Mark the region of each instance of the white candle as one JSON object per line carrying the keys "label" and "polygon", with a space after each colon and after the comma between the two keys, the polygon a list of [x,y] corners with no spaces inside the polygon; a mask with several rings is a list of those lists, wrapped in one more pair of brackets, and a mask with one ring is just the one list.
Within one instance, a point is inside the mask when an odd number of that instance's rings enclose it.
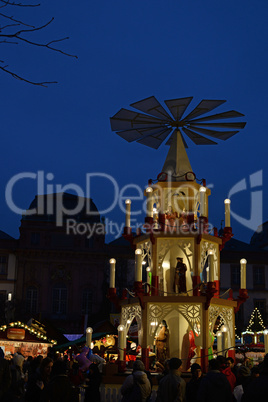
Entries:
{"label": "white candle", "polygon": [[109,261],[110,265],[110,288],[115,288],[115,266],[116,260],[113,258],[112,257]]}
{"label": "white candle", "polygon": [[241,259],[240,262],[240,275],[241,281],[240,288],[242,289],[246,289],[246,268],[247,260],[245,259]]}
{"label": "white candle", "polygon": [[142,250],[140,249],[136,249],[135,252],[135,281],[142,281]]}
{"label": "white candle", "polygon": [[119,325],[118,328],[118,342],[119,356],[119,360],[122,361],[124,360],[124,350],[126,346],[126,342],[125,329],[124,325]]}
{"label": "white candle", "polygon": [[206,217],[206,188],[202,186],[201,186],[199,190],[200,194],[199,193],[200,197],[200,215],[204,217],[205,215]]}
{"label": "white candle", "polygon": [[146,213],[147,217],[153,217],[153,199],[152,194],[153,190],[152,187],[147,187],[146,190],[146,195],[147,199],[146,206]]}
{"label": "white candle", "polygon": [[86,330],[86,346],[90,348],[91,348],[92,339],[92,335],[93,329],[90,327],[89,326]]}
{"label": "white candle", "polygon": [[226,199],[224,200],[225,208],[225,227],[231,227],[230,220],[230,207],[231,201],[230,199]]}
{"label": "white candle", "polygon": [[212,251],[210,251],[208,257],[209,274],[209,282],[213,282],[214,280],[214,257]]}
{"label": "white candle", "polygon": [[217,349],[218,355],[222,350],[222,333],[223,332],[219,331],[216,333],[217,341]]}
{"label": "white candle", "polygon": [[125,202],[126,211],[125,220],[125,227],[130,227],[130,222],[131,206],[131,200],[129,199],[128,198]]}

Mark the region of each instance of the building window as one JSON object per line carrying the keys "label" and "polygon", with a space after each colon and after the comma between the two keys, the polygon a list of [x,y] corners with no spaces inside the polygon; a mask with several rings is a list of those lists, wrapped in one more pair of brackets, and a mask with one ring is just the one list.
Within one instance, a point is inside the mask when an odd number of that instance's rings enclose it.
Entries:
{"label": "building window", "polygon": [[38,295],[38,291],[36,287],[30,286],[32,287],[28,287],[26,293],[26,308],[27,312],[36,313],[37,313],[37,307]]}
{"label": "building window", "polygon": [[92,291],[89,289],[85,289],[83,290],[82,301],[82,313],[85,314],[91,314],[92,312]]}
{"label": "building window", "polygon": [[34,232],[32,232],[31,235],[31,245],[39,245],[40,243],[40,233]]}
{"label": "building window", "polygon": [[265,325],[266,321],[266,300],[264,299],[254,299],[254,308],[257,308],[259,311],[261,315]]}
{"label": "building window", "polygon": [[59,285],[55,285],[53,289],[53,294],[52,298],[53,300],[52,305],[53,313],[56,314],[66,314],[67,310],[67,289],[65,285],[63,284],[57,284]]}
{"label": "building window", "polygon": [[240,287],[240,266],[238,265],[231,265],[231,287],[236,288]]}
{"label": "building window", "polygon": [[265,273],[264,266],[253,266],[253,282],[254,288],[261,289],[259,288],[264,289],[265,287]]}
{"label": "building window", "polygon": [[7,275],[7,256],[0,256],[0,275]]}

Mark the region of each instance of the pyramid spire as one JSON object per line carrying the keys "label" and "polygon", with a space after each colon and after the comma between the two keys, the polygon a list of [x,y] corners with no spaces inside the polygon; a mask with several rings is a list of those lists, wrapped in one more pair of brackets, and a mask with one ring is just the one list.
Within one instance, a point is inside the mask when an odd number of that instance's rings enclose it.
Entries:
{"label": "pyramid spire", "polygon": [[192,168],[185,148],[182,136],[179,130],[175,134],[173,139],[167,156],[163,167],[162,171],[168,174],[169,177],[172,177],[172,181],[186,181],[186,176],[184,175],[188,172],[192,172]]}

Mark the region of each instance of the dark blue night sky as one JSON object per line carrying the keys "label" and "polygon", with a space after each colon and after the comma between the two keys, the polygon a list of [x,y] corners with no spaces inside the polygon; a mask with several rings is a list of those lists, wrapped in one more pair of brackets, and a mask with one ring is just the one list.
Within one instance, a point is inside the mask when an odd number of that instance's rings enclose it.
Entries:
{"label": "dark blue night sky", "polygon": [[[226,104],[216,109],[215,113],[233,109],[245,114],[246,127],[233,137],[215,146],[198,146],[189,143],[188,155],[197,178],[206,178],[208,184],[213,186],[210,201],[210,222],[219,227],[224,215],[224,200],[235,185],[241,182],[232,196],[232,209],[239,217],[232,220],[233,231],[237,239],[248,241],[259,224],[268,219],[266,207],[268,203],[267,184],[267,138],[268,4],[266,0],[240,0],[212,1],[148,0],[80,1],[58,0],[54,2],[44,1],[40,8],[14,10],[12,14],[35,24],[43,24],[53,16],[55,21],[35,37],[45,41],[70,36],[69,40],[58,45],[62,50],[78,55],[78,60],[43,49],[26,46],[1,44],[1,58],[14,72],[34,81],[59,81],[47,88],[35,87],[14,79],[0,71],[1,93],[1,167],[0,229],[17,238],[19,234],[20,216],[11,211],[5,200],[5,187],[14,175],[24,172],[51,174],[46,182],[54,192],[57,185],[75,184],[86,192],[86,174],[98,172],[111,175],[121,188],[131,182],[143,188],[149,178],[155,179],[162,168],[168,149],[164,144],[157,151],[137,143],[128,143],[111,131],[109,119],[122,107],[128,108],[131,103],[153,95],[162,103],[167,99],[194,96],[190,110],[203,99],[227,99]],[[18,181],[14,188],[13,201],[24,210],[28,207],[38,191],[36,181],[32,179]],[[91,196],[99,209],[106,209],[113,196],[113,185],[104,179],[96,178],[92,181]],[[118,206],[105,217],[121,224],[124,220],[124,215]]]}

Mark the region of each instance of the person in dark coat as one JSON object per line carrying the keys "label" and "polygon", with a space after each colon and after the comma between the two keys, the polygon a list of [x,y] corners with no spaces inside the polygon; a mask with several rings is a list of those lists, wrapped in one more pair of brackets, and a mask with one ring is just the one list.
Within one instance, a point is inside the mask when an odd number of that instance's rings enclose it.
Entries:
{"label": "person in dark coat", "polygon": [[245,390],[243,395],[241,399],[242,402],[246,402],[259,401],[257,402],[267,401],[268,389],[268,354],[266,354],[263,362],[260,366],[260,376],[252,380],[252,381]]}
{"label": "person in dark coat", "polygon": [[94,363],[92,363],[89,367],[89,373],[87,377],[86,382],[87,386],[85,394],[85,402],[100,402],[100,390],[99,390],[101,383],[102,376],[100,372],[99,373],[98,365]]}
{"label": "person in dark coat", "polygon": [[186,398],[187,402],[196,402],[197,393],[201,382],[203,377],[202,372],[201,366],[199,364],[195,363],[191,365],[191,371],[192,377],[190,381],[186,384]]}
{"label": "person in dark coat", "polygon": [[211,359],[209,362],[209,370],[200,383],[197,394],[196,402],[232,402],[232,394],[231,387],[225,375],[220,372],[220,362],[216,359]]}
{"label": "person in dark coat", "polygon": [[242,366],[238,369],[237,378],[237,384],[234,389],[233,393],[234,397],[234,400],[237,402],[241,402],[242,397],[247,388],[251,382],[252,380],[251,375],[251,371],[248,367],[244,366]]}
{"label": "person in dark coat", "polygon": [[10,365],[11,373],[11,385],[8,392],[8,401],[13,402],[18,402],[23,400],[24,396],[24,387],[25,383],[23,370],[23,366],[24,358],[21,354],[15,353],[11,362],[11,367]]}
{"label": "person in dark coat", "polygon": [[177,257],[177,264],[175,269],[175,273],[173,287],[173,291],[176,293],[185,293],[187,292],[186,283],[186,274],[187,268],[186,266],[183,262],[183,258],[179,257]]}
{"label": "person in dark coat", "polygon": [[67,374],[66,366],[66,362],[62,360],[57,360],[53,366],[53,371],[51,375],[51,379],[41,395],[40,402],[72,402],[76,401],[75,397],[75,393]]}
{"label": "person in dark coat", "polygon": [[6,394],[11,384],[11,375],[9,362],[4,358],[4,353],[2,348],[0,348],[0,402],[2,402],[6,401]]}
{"label": "person in dark coat", "polygon": [[171,358],[169,361],[169,373],[163,377],[159,384],[157,395],[156,402],[181,402],[185,401],[185,397],[186,385],[185,381],[181,377],[181,373],[180,368],[182,364],[181,359],[175,358]]}
{"label": "person in dark coat", "polygon": [[29,379],[25,396],[25,402],[39,402],[43,393],[45,389],[48,384],[53,364],[53,360],[51,358],[47,357],[41,361],[40,367],[37,368],[35,372],[33,370],[33,372],[29,378]]}

